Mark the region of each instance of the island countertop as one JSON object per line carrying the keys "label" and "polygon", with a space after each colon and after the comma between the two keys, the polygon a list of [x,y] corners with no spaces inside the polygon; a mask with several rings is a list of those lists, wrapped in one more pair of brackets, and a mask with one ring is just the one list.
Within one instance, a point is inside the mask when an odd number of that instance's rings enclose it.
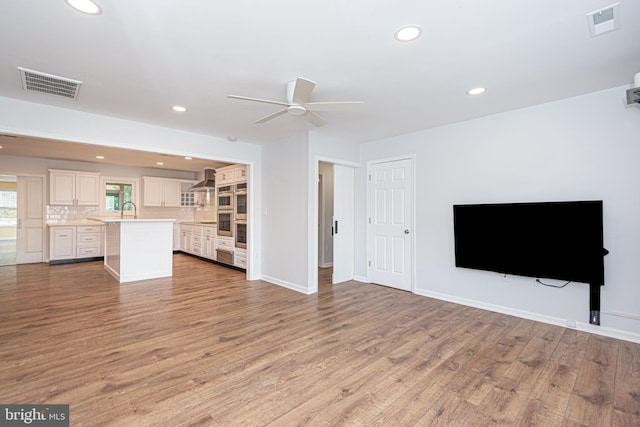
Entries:
{"label": "island countertop", "polygon": [[176,222],[176,219],[169,219],[147,218],[149,219],[143,218],[136,218],[138,219],[124,217],[126,218],[101,218],[96,220],[107,223],[114,222]]}

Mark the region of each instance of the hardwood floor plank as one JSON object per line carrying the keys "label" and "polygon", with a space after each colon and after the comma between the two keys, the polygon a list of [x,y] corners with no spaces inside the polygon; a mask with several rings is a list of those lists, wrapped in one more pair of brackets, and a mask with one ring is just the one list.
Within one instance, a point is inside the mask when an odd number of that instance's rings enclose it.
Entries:
{"label": "hardwood floor plank", "polygon": [[[243,273],[179,254],[174,256],[174,277],[119,284],[96,262],[52,266],[41,264],[0,267],[0,403],[69,403],[73,426],[242,425],[370,425],[581,425],[637,425],[638,407],[640,344],[629,343],[418,296],[385,287],[354,282],[333,285],[322,282],[316,295],[304,295],[261,281],[246,281]],[[323,280],[330,281],[330,269],[323,271]]]}
{"label": "hardwood floor plank", "polygon": [[640,426],[640,354],[638,354],[636,345],[628,342],[620,341],[618,344],[618,354],[613,401],[614,412],[612,425],[633,425]]}
{"label": "hardwood floor plank", "polygon": [[565,416],[569,420],[584,425],[611,425],[612,418],[614,390],[618,351],[618,343],[611,339],[593,335],[589,337],[583,363],[581,365]]}

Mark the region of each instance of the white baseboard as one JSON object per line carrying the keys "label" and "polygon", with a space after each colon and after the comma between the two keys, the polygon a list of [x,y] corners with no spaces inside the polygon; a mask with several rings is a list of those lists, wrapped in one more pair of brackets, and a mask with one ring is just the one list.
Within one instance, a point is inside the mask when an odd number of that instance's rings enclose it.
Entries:
{"label": "white baseboard", "polygon": [[321,268],[325,268],[332,267],[333,265],[333,263],[331,262],[327,263],[325,263],[318,266]]}
{"label": "white baseboard", "polygon": [[318,291],[313,292],[306,287],[301,285],[290,282],[273,277],[262,275],[261,280],[283,287],[292,290],[308,295],[309,295]]}
{"label": "white baseboard", "polygon": [[[415,294],[440,300],[500,313],[563,327],[568,328],[564,319],[516,309],[504,306],[486,303],[441,293],[416,289]],[[576,328],[569,328],[600,335],[632,342],[640,343],[640,334],[607,327],[592,325],[587,322],[582,322],[576,321]]]}
{"label": "white baseboard", "polygon": [[353,280],[360,282],[366,283],[370,283],[367,276],[361,276],[355,275],[357,276],[354,276]]}

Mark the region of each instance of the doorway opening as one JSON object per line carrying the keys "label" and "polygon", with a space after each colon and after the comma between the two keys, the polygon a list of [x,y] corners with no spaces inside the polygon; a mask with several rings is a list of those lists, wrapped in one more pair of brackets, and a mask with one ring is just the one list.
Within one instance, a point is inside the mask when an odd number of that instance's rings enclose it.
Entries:
{"label": "doorway opening", "polygon": [[333,203],[334,183],[333,164],[324,161],[320,161],[318,175],[318,285],[320,286],[332,283],[333,265]]}
{"label": "doorway opening", "polygon": [[17,241],[17,176],[11,175],[0,175],[0,266],[16,265]]}
{"label": "doorway opening", "polygon": [[315,291],[318,289],[320,274],[325,282],[335,284],[352,280],[354,276],[355,244],[354,239],[355,235],[354,220],[355,170],[358,164],[340,163],[318,158],[316,166],[316,188],[317,196],[314,201],[314,206],[310,212],[314,212],[315,220],[309,224],[317,223],[316,230],[309,229],[313,234],[313,247],[309,247],[313,256],[309,258],[310,280]]}

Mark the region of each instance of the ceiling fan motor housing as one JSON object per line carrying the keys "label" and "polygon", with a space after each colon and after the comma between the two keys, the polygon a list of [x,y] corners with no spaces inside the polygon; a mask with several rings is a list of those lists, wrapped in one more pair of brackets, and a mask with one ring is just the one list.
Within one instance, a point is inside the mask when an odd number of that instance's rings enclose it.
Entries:
{"label": "ceiling fan motor housing", "polygon": [[296,104],[294,104],[287,107],[287,112],[292,115],[301,115],[306,114],[307,110],[304,106]]}

